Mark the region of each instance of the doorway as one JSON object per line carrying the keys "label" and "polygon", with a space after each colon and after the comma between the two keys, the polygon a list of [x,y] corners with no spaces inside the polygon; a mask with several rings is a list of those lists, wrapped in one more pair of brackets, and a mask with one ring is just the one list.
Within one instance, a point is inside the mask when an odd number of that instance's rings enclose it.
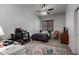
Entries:
{"label": "doorway", "polygon": [[79,54],[79,7],[75,10],[74,17],[74,27],[75,33],[76,45],[76,49],[75,47],[76,51],[76,54]]}

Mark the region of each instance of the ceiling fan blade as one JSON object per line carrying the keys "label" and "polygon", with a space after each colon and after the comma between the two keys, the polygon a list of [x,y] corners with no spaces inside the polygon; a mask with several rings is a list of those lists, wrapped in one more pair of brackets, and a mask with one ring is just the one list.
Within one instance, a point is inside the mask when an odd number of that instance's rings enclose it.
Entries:
{"label": "ceiling fan blade", "polygon": [[40,11],[35,11],[38,12],[42,12]]}
{"label": "ceiling fan blade", "polygon": [[47,12],[47,14],[50,14],[50,12]]}
{"label": "ceiling fan blade", "polygon": [[49,11],[53,10],[55,9],[51,8],[46,11]]}

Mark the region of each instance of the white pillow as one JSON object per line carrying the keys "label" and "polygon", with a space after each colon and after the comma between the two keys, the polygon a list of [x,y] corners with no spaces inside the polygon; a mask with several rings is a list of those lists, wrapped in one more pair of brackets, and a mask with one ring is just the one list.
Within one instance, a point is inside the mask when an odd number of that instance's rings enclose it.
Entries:
{"label": "white pillow", "polygon": [[48,31],[43,31],[40,33],[43,33],[48,34],[49,37],[49,34]]}
{"label": "white pillow", "polygon": [[43,31],[40,33],[48,33],[48,31]]}

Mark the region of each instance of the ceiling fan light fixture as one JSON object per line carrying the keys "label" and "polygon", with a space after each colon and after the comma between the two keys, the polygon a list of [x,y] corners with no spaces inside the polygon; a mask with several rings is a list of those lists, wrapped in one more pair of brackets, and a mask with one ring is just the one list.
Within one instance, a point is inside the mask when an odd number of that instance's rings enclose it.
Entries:
{"label": "ceiling fan light fixture", "polygon": [[46,12],[41,12],[41,15],[46,15],[48,13]]}

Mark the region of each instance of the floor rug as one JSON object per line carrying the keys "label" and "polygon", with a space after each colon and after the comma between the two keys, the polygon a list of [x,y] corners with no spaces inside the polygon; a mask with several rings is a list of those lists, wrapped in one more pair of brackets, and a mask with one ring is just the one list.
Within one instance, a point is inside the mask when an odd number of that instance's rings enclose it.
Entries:
{"label": "floor rug", "polygon": [[[54,49],[54,54],[52,55],[71,55],[71,53],[69,54],[67,49],[63,48],[62,47],[61,45],[49,44],[51,45],[37,43],[31,43],[33,42],[26,44],[26,46],[31,46],[31,47],[33,51],[34,47],[36,48],[37,47],[49,47],[47,48],[52,47],[50,48]],[[66,47],[65,45],[64,47]],[[37,48],[39,49],[41,48]],[[31,54],[33,54],[32,52]],[[38,51],[38,53],[39,53],[39,52]]]}

